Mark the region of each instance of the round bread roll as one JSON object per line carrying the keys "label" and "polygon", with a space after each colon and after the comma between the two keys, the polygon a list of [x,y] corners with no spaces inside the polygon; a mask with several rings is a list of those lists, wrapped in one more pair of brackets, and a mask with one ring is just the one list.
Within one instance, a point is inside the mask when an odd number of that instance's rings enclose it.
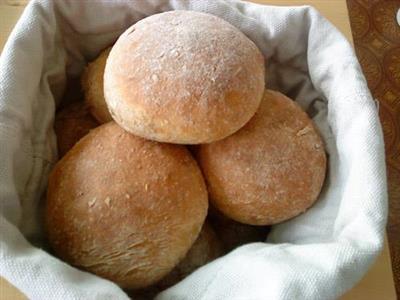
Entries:
{"label": "round bread roll", "polygon": [[200,267],[204,265],[217,258],[223,254],[222,245],[219,239],[211,226],[208,222],[205,222],[199,235],[197,239],[183,260],[165,277],[156,285],[161,289],[165,289],[177,283],[182,280],[193,272]]}
{"label": "round bread roll", "polygon": [[150,16],[136,23],[123,33],[114,45],[107,62],[104,77],[105,98],[110,111],[115,121],[128,131],[142,137],[157,141],[184,144],[207,143],[221,139],[233,133],[243,126],[255,113],[262,98],[264,87],[264,58],[256,45],[237,29],[225,21],[212,15],[191,11],[172,11]]}
{"label": "round bread roll", "polygon": [[55,120],[54,127],[57,138],[58,149],[59,157],[63,156],[84,136],[89,133],[90,130],[98,126],[98,124],[94,118],[90,114],[87,106],[82,102],[75,102],[68,105],[55,115]]}
{"label": "round bread roll", "polygon": [[100,124],[106,123],[113,120],[111,116],[104,98],[104,89],[103,80],[105,67],[107,59],[111,50],[111,46],[101,52],[99,56],[92,62],[88,64],[84,71],[81,79],[81,83],[85,97],[85,101],[88,105],[92,114]]}
{"label": "round bread roll", "polygon": [[320,192],[325,177],[326,167],[326,157],[322,141],[311,120],[296,103],[278,92],[266,90],[259,109],[253,118],[239,131],[226,139],[210,144],[200,146],[198,152],[199,161],[208,185],[211,203],[220,211],[227,216],[239,222],[254,225],[265,225],[278,223],[291,218],[303,212],[315,202]]}
{"label": "round bread roll", "polygon": [[229,252],[242,245],[255,242],[265,242],[267,238],[270,228],[269,226],[256,226],[244,224],[235,221],[226,217],[214,209],[210,206],[208,217],[209,221],[213,226],[222,245],[225,252]]}
{"label": "round bread roll", "polygon": [[184,257],[197,238],[207,213],[208,204],[206,187],[199,167],[186,149],[181,146],[157,143],[133,136],[114,123],[110,122],[95,129],[75,145],[56,165],[50,176],[47,197],[46,220],[49,241],[56,254],[68,263],[113,281],[123,288],[134,289],[146,287],[158,281],[173,269]]}

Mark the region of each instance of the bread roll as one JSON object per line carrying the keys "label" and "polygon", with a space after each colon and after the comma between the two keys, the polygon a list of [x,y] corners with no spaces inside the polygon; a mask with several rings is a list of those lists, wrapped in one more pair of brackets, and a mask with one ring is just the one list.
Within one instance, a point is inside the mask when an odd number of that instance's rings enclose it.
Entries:
{"label": "bread roll", "polygon": [[76,143],[92,129],[98,126],[98,124],[94,118],[90,114],[87,106],[82,102],[75,102],[70,104],[63,108],[60,112],[56,114],[55,119],[54,127],[57,138],[58,152],[60,157],[64,156]]}
{"label": "bread roll", "polygon": [[210,206],[208,217],[209,222],[212,224],[225,252],[229,252],[240,246],[250,243],[257,242],[265,242],[267,238],[270,228],[269,226],[256,226],[244,224],[235,221],[226,217],[211,207]]}
{"label": "bread roll", "polygon": [[114,45],[107,62],[104,77],[105,98],[110,111],[115,121],[128,131],[144,138],[165,142],[185,144],[206,143],[221,139],[233,133],[243,126],[254,114],[261,100],[264,88],[264,58],[256,45],[237,29],[225,21],[212,15],[191,11],[172,11],[150,16],[136,23],[123,33]]}
{"label": "bread roll", "polygon": [[208,222],[205,222],[199,235],[199,236],[183,260],[165,277],[156,285],[161,289],[165,289],[177,283],[182,280],[193,272],[197,269],[222,255],[223,251],[222,245],[219,239],[211,226]]}
{"label": "bread roll", "polygon": [[111,46],[101,52],[99,56],[92,62],[88,64],[84,71],[82,76],[81,83],[85,97],[85,101],[88,105],[92,114],[100,124],[106,123],[113,120],[110,114],[104,98],[104,87],[103,83],[104,71],[107,59],[109,54],[111,50]]}
{"label": "bread roll", "polygon": [[50,176],[47,198],[46,221],[49,241],[56,253],[65,261],[75,266],[116,282],[123,288],[134,289],[146,287],[156,282],[168,273],[181,261],[197,238],[207,213],[208,204],[206,187],[199,168],[187,150],[181,146],[153,142],[131,135],[112,121],[95,129],[74,146],[56,165]]}
{"label": "bread roll", "polygon": [[217,209],[227,216],[239,222],[254,225],[265,225],[278,223],[291,218],[303,212],[315,202],[320,192],[325,177],[326,167],[326,158],[322,141],[312,121],[302,109],[294,102],[278,92],[267,90],[256,114],[241,130],[226,139],[199,147],[198,158],[209,188],[210,200]]}

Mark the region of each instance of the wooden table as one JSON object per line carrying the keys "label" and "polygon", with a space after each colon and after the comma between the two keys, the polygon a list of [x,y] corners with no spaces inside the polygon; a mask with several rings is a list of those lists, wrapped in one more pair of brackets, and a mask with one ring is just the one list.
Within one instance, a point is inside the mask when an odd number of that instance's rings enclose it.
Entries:
{"label": "wooden table", "polygon": [[[391,300],[396,298],[391,268],[390,259],[387,242],[386,241],[384,250],[368,273],[352,290],[342,297],[343,300],[361,300],[368,299]],[[346,4],[345,0],[253,0],[251,1],[264,4],[279,5],[311,5],[316,8],[327,18],[352,42],[352,37]],[[27,0],[0,0],[0,52],[8,35],[22,11]],[[14,287],[3,279],[0,278],[0,300],[13,300],[26,299],[26,297]]]}

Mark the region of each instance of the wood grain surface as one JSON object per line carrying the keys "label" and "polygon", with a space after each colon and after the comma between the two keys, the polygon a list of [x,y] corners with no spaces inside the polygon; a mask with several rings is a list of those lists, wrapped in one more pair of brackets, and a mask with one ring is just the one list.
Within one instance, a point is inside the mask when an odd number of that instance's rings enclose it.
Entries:
{"label": "wood grain surface", "polygon": [[379,102],[380,117],[383,127],[386,150],[386,158],[388,175],[389,201],[389,218],[387,228],[392,264],[398,299],[400,296],[400,27],[396,20],[396,14],[400,7],[400,1],[396,0],[383,1],[379,0],[347,0],[356,52],[373,95]]}
{"label": "wood grain surface", "polygon": [[[375,12],[375,22],[372,18],[372,6],[376,11],[379,3],[383,3],[383,7],[389,7],[393,11],[394,2],[399,5],[400,1],[364,0],[348,0],[355,46],[365,73],[374,94],[385,105],[381,112],[386,141],[389,145],[388,162],[391,206],[390,221],[388,227],[388,232],[395,272],[398,277],[399,271],[400,247],[399,243],[400,239],[399,231],[400,219],[399,203],[400,193],[400,167],[391,169],[392,162],[400,161],[400,129],[399,86],[393,83],[398,83],[399,77],[393,70],[400,70],[400,60],[396,53],[400,39],[396,29],[387,26],[387,22],[391,22],[393,14],[386,8],[383,15],[387,19],[382,19],[379,14]],[[348,293],[341,299],[350,300],[378,299],[387,300],[396,299],[393,283],[388,246],[385,242],[385,249],[365,277]],[[327,18],[352,42],[352,37],[346,4],[346,0],[251,0],[258,3],[273,5],[311,5],[316,8]],[[0,0],[0,53],[11,30],[28,0]],[[24,295],[5,280],[0,277],[0,300],[12,300],[27,299]],[[382,51],[386,51],[391,55],[384,55]],[[393,206],[393,202],[397,203],[397,210]],[[390,80],[382,79],[386,76],[390,77]],[[382,32],[383,37],[376,37]],[[397,39],[397,47],[393,46]],[[394,88],[384,88],[389,86],[394,86]],[[375,47],[376,51],[368,48]],[[386,65],[383,63],[386,56]],[[383,50],[378,52],[380,46]],[[389,80],[389,83],[382,83]]]}

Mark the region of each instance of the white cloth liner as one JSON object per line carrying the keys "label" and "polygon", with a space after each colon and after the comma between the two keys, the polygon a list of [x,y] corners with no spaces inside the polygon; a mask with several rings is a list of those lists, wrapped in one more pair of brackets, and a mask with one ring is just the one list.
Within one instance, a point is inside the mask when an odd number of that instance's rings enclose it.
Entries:
{"label": "white cloth liner", "polygon": [[175,286],[160,294],[157,299],[335,299],[349,289],[363,276],[382,248],[387,214],[387,198],[383,138],[377,112],[359,65],[351,46],[337,30],[312,7],[273,7],[233,1],[213,0],[191,0],[73,1],[40,1],[32,0],[28,5],[5,46],[0,61],[0,274],[22,291],[31,299],[127,299],[126,294],[113,283],[69,266],[43,250],[40,210],[49,172],[57,159],[55,137],[52,127],[55,108],[65,88],[66,76],[78,76],[87,60],[91,60],[131,24],[148,15],[172,9],[196,10],[211,13],[224,19],[240,29],[260,47],[268,63],[267,86],[280,91],[293,98],[312,116],[323,136],[329,156],[328,176],[318,202],[305,214],[274,227],[266,243],[254,243],[240,247],[223,257],[203,267]]}

